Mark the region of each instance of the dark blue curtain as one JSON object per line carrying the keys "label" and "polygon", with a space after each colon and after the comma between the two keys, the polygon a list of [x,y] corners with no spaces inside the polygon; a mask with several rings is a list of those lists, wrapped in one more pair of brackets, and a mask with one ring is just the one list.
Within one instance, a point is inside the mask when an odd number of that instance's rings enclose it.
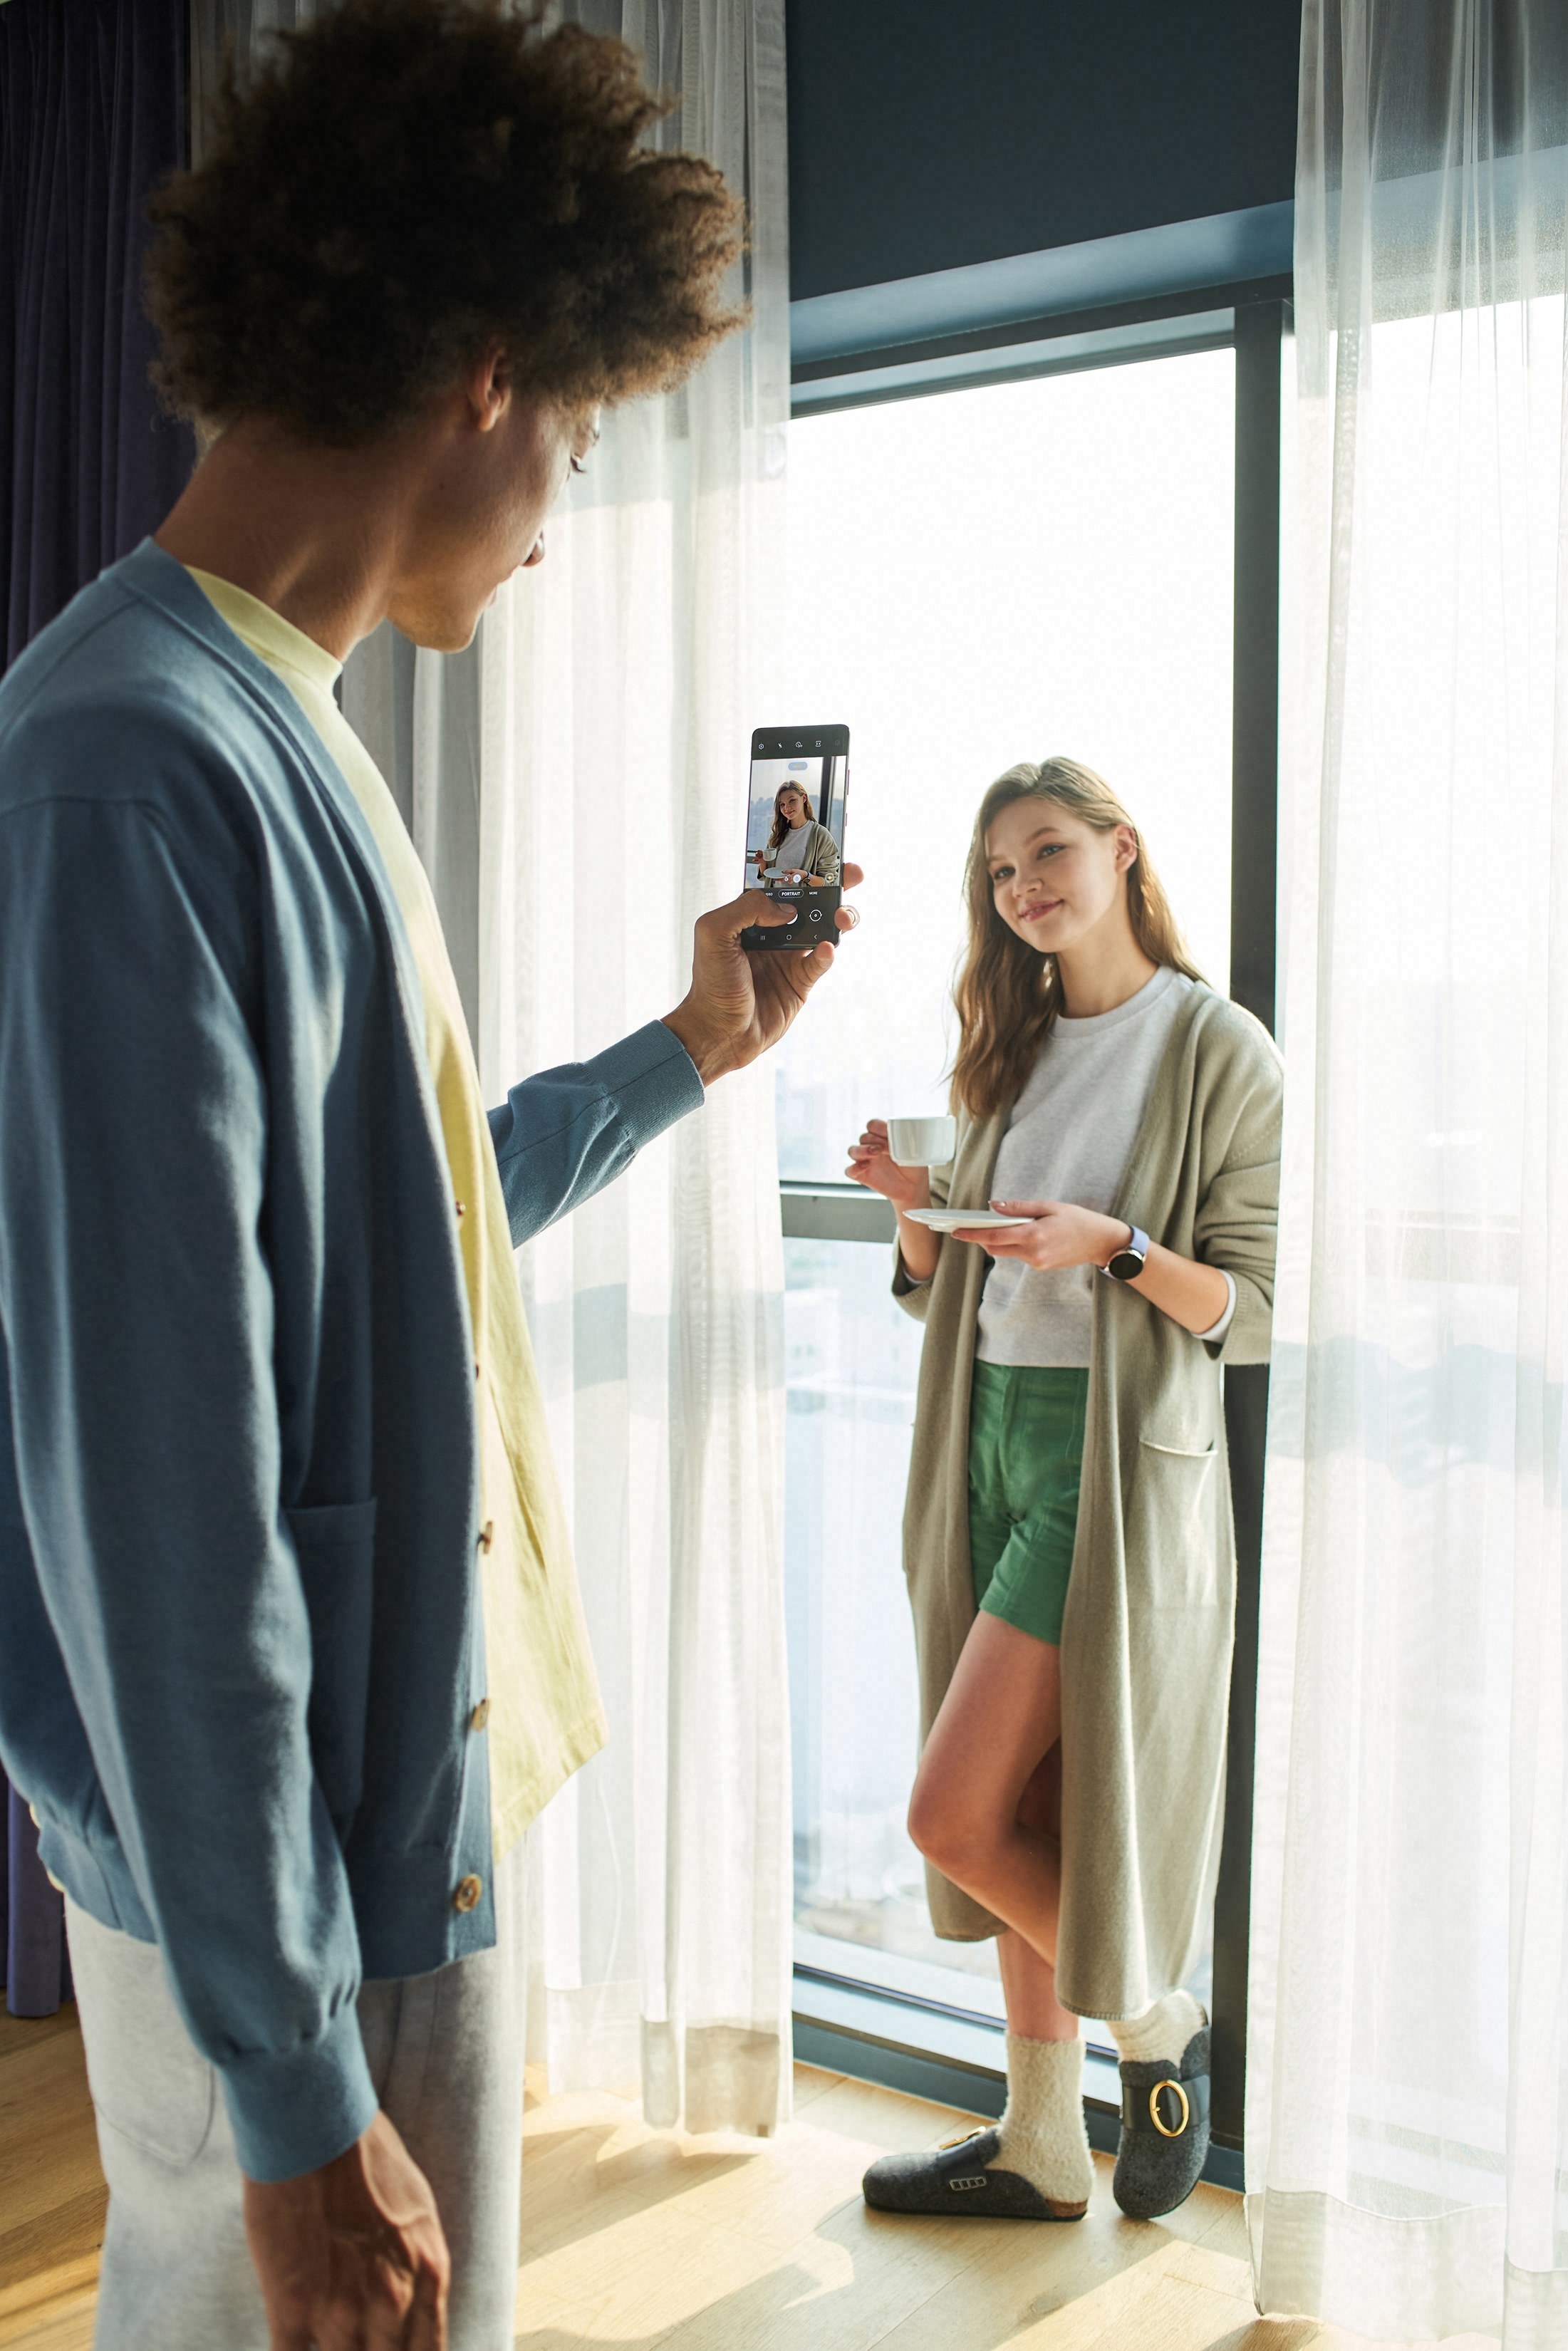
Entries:
{"label": "dark blue curtain", "polygon": [[[147,196],[161,176],[187,159],[188,0],[11,0],[0,8],[0,659],[7,664],[82,586],[157,526],[186,481],[194,454],[189,431],[162,414],[147,374],[156,344],[141,299]],[[68,1986],[59,1899],[43,1875],[26,1805],[0,1776],[0,1964],[12,2012],[35,2015],[53,2011]]]}
{"label": "dark blue curtain", "polygon": [[186,160],[187,0],[12,0],[0,10],[0,646],[7,661],[96,574],[156,527],[188,476],[193,454],[188,431],[161,413],[147,375],[156,345],[141,298],[147,196],[162,175]]}

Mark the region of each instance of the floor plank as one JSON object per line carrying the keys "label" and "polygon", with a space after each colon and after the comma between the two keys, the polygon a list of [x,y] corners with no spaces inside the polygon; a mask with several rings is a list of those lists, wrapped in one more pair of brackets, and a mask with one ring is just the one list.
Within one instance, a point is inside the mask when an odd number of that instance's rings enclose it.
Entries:
{"label": "floor plank", "polygon": [[[90,2339],[90,2292],[101,2241],[107,2198],[99,2165],[94,2123],[74,2004],[67,2004],[52,2017],[25,2020],[0,2013],[0,2345],[25,2340],[58,2351],[82,2324],[73,2306],[89,2294],[86,2342]],[[57,2335],[37,2331],[57,2319],[68,2332]]]}
{"label": "floor plank", "polygon": [[[551,2099],[537,2072],[528,2076],[517,2351],[1420,2351],[1418,2346],[1376,2346],[1309,2320],[1260,2319],[1255,2312],[1240,2199],[1203,2184],[1179,2212],[1158,2223],[1130,2224],[1113,2203],[1110,2160],[1097,2157],[1095,2194],[1083,2221],[1050,2228],[1003,2222],[914,2220],[867,2210],[859,2190],[864,2166],[887,2149],[940,2143],[973,2126],[975,2118],[841,2075],[797,2067],[795,2119],[771,2141],[648,2131],[633,2099],[601,2094]],[[74,2011],[50,2020],[0,2020],[0,2351],[89,2351],[104,2199]]]}

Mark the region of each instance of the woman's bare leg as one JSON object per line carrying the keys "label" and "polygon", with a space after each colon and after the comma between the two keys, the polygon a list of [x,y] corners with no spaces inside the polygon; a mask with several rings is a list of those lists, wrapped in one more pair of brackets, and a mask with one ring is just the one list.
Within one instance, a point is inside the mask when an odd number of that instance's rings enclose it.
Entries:
{"label": "woman's bare leg", "polygon": [[[1078,2037],[1081,2021],[1057,2001],[1054,1970],[1015,1930],[1008,1929],[998,1937],[997,1945],[1009,2032],[1030,2041],[1071,2041]],[[1021,1824],[1040,1832],[1059,1852],[1061,1829],[1061,1749],[1060,1740],[1040,1761],[1025,1791],[1018,1811]]]}
{"label": "woman's bare leg", "polygon": [[1079,2016],[1062,2007],[1055,1996],[1055,1972],[1018,1933],[1009,1930],[996,1938],[1009,2032],[1029,2040],[1066,2041],[1077,2039],[1081,2027]]}
{"label": "woman's bare leg", "polygon": [[893,2210],[1071,2220],[1085,2211],[1094,2179],[1082,2105],[1082,2046],[1078,2018],[1057,2001],[1053,1962],[1060,1896],[1060,1649],[982,1612],[972,1630],[925,1750],[911,1804],[910,1829],[915,1844],[936,1865],[1009,1924],[998,1943],[1008,2022],[1008,2101],[988,2149],[957,2158],[970,2171],[954,2186],[952,2152],[883,2158],[865,2175],[867,2201]]}
{"label": "woman's bare leg", "polygon": [[1061,1881],[1060,1841],[1038,1825],[1029,1797],[1044,1759],[1058,1743],[1061,1726],[1060,1649],[983,1611],[975,1621],[923,1754],[911,1802],[909,1828],[915,1845],[938,1869],[1006,1922],[1048,1970],[1054,1970]]}

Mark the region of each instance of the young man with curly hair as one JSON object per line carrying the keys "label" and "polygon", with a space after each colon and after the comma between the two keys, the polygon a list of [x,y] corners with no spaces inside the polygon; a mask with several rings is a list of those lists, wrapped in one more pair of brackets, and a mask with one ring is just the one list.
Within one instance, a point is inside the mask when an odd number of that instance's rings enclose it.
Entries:
{"label": "young man with curly hair", "polygon": [[97,2341],[109,2351],[511,2345],[521,2122],[520,2035],[497,1949],[495,1815],[515,1831],[601,1743],[602,1726],[512,1263],[512,1248],[598,1189],[718,1078],[777,1041],[832,951],[747,957],[742,926],[789,915],[744,898],[697,924],[691,989],[677,1008],[592,1060],[527,1080],[487,1113],[431,895],[386,789],[333,700],[341,660],[384,616],[423,646],[461,648],[501,582],[542,557],[546,512],[595,442],[599,407],[674,385],[737,322],[720,292],[740,241],[739,210],[708,165],[643,143],[658,109],[622,45],[521,19],[496,0],[346,0],[222,110],[209,158],[162,193],[151,284],[168,393],[217,437],[156,539],[103,574],[16,664],[0,688],[0,1750],[37,1812],[45,1860],[67,1891],[73,1963],[110,2196]]}

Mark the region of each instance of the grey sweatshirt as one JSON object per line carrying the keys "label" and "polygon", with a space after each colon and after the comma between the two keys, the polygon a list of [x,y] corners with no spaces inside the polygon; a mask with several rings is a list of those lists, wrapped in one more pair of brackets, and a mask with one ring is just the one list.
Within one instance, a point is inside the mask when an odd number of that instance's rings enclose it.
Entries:
{"label": "grey sweatshirt", "polygon": [[[1058,1017],[1015,1107],[997,1159],[991,1196],[998,1200],[1067,1202],[1107,1215],[1115,1203],[1178,1012],[1193,990],[1193,982],[1165,966],[1134,997],[1107,1013],[1080,1019]],[[1092,1265],[1043,1272],[1003,1258],[991,1264],[978,1310],[977,1359],[1008,1365],[1086,1366],[1090,1364],[1093,1283],[1105,1278]],[[1228,1307],[1206,1339],[1222,1339],[1234,1310],[1234,1284]]]}

